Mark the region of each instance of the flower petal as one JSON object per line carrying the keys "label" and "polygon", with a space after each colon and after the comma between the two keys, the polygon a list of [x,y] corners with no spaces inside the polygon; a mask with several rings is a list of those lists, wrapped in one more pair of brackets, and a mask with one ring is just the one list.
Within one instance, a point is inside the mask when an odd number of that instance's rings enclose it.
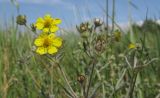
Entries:
{"label": "flower petal", "polygon": [[38,54],[42,55],[47,53],[47,48],[42,47],[38,47],[36,51]]}
{"label": "flower petal", "polygon": [[51,27],[50,30],[51,32],[55,32],[59,30],[59,27],[55,25]]}
{"label": "flower petal", "polygon": [[44,19],[40,17],[39,17],[36,22],[37,23],[41,22],[42,24],[44,21]]}
{"label": "flower petal", "polygon": [[48,38],[52,40],[57,36],[53,33],[52,33],[48,35]]}
{"label": "flower petal", "polygon": [[52,43],[52,45],[57,46],[55,47],[60,47],[62,44],[62,39],[59,37],[58,37],[54,39]]}
{"label": "flower petal", "polygon": [[42,46],[44,42],[44,39],[42,38],[37,38],[36,40],[35,38],[34,44],[37,46]]}
{"label": "flower petal", "polygon": [[59,24],[63,21],[57,18],[54,19],[54,24]]}
{"label": "flower petal", "polygon": [[44,25],[43,23],[39,22],[38,21],[35,25],[38,30],[39,30],[43,29]]}
{"label": "flower petal", "polygon": [[136,48],[136,45],[132,43],[128,45],[129,50],[130,49],[132,49]]}
{"label": "flower petal", "polygon": [[59,50],[55,47],[53,46],[49,46],[51,47],[48,47],[48,52],[49,54],[53,54],[57,52]]}
{"label": "flower petal", "polygon": [[49,32],[49,28],[45,28],[44,27],[43,32]]}
{"label": "flower petal", "polygon": [[44,17],[45,21],[47,19],[51,19],[51,15],[50,14],[46,14]]}

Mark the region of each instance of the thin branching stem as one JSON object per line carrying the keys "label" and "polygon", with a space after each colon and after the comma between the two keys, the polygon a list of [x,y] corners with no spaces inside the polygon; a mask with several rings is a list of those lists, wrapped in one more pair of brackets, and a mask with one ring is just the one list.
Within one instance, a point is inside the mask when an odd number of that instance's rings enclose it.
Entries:
{"label": "thin branching stem", "polygon": [[58,63],[58,66],[65,80],[65,81],[67,84],[70,90],[74,97],[75,98],[77,98],[77,96],[73,90],[70,84],[69,83],[68,79],[67,79],[66,75],[60,65]]}
{"label": "thin branching stem", "polygon": [[86,95],[85,98],[88,98],[88,96],[91,84],[93,75],[94,70],[95,66],[95,64],[94,62],[91,70],[91,73],[88,86],[87,89]]}
{"label": "thin branching stem", "polygon": [[111,0],[113,1],[112,4],[112,33],[114,31],[114,27],[115,15],[115,0]]}
{"label": "thin branching stem", "polygon": [[108,26],[109,28],[108,23],[108,8],[109,10],[108,4],[108,0],[106,0],[106,18],[107,30],[107,35],[109,31]]}

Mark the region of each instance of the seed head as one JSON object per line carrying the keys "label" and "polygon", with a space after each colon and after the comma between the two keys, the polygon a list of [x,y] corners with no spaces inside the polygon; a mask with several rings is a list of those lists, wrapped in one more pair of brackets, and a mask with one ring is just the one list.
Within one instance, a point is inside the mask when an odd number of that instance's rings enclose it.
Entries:
{"label": "seed head", "polygon": [[105,48],[106,44],[106,40],[104,36],[102,34],[100,37],[99,35],[96,41],[95,48],[97,52],[103,52],[103,51]]}

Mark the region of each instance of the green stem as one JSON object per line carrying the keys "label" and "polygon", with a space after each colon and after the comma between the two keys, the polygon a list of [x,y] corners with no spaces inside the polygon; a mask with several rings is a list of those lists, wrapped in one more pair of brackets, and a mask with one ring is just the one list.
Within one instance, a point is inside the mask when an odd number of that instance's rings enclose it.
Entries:
{"label": "green stem", "polygon": [[108,4],[108,0],[106,0],[106,18],[107,30],[107,34],[106,32],[107,36],[109,31],[108,26],[108,8],[109,10]]}
{"label": "green stem", "polygon": [[65,73],[64,72],[60,65],[58,63],[58,66],[65,80],[65,81],[67,84],[70,90],[74,97],[75,98],[77,98],[77,96],[70,85]]}
{"label": "green stem", "polygon": [[130,90],[129,94],[130,98],[133,98],[133,94],[136,81],[136,80],[138,73],[137,71],[133,77]]}
{"label": "green stem", "polygon": [[112,33],[114,31],[114,27],[115,15],[115,0],[113,0],[112,5]]}
{"label": "green stem", "polygon": [[51,79],[50,81],[51,87],[50,91],[53,95],[53,66],[51,66],[51,71],[50,75]]}
{"label": "green stem", "polygon": [[95,64],[93,64],[91,73],[89,83],[87,90],[87,92],[85,98],[88,98],[89,91],[91,84],[93,75],[94,67],[95,69]]}

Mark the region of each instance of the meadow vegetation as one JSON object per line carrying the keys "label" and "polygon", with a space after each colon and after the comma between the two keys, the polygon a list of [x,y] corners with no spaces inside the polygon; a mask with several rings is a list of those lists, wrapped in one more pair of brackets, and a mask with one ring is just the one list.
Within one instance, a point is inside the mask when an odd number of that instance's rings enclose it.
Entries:
{"label": "meadow vegetation", "polygon": [[[160,98],[160,60],[160,39],[159,41],[160,33],[160,24],[157,23],[156,20],[150,19],[146,19],[142,25],[140,26],[136,24],[131,24],[131,28],[126,31],[123,31],[122,28],[117,28],[109,27],[103,20],[96,18],[89,22],[84,22],[76,26],[77,32],[70,32],[63,30],[64,34],[61,34],[61,29],[59,32],[59,37],[63,40],[62,45],[55,53],[51,52],[39,54],[36,50],[35,40],[39,35],[42,29],[38,30],[36,26],[28,24],[26,16],[18,16],[17,20],[13,20],[13,23],[4,29],[0,28],[0,98]],[[55,35],[58,29],[57,28],[54,32]]]}

